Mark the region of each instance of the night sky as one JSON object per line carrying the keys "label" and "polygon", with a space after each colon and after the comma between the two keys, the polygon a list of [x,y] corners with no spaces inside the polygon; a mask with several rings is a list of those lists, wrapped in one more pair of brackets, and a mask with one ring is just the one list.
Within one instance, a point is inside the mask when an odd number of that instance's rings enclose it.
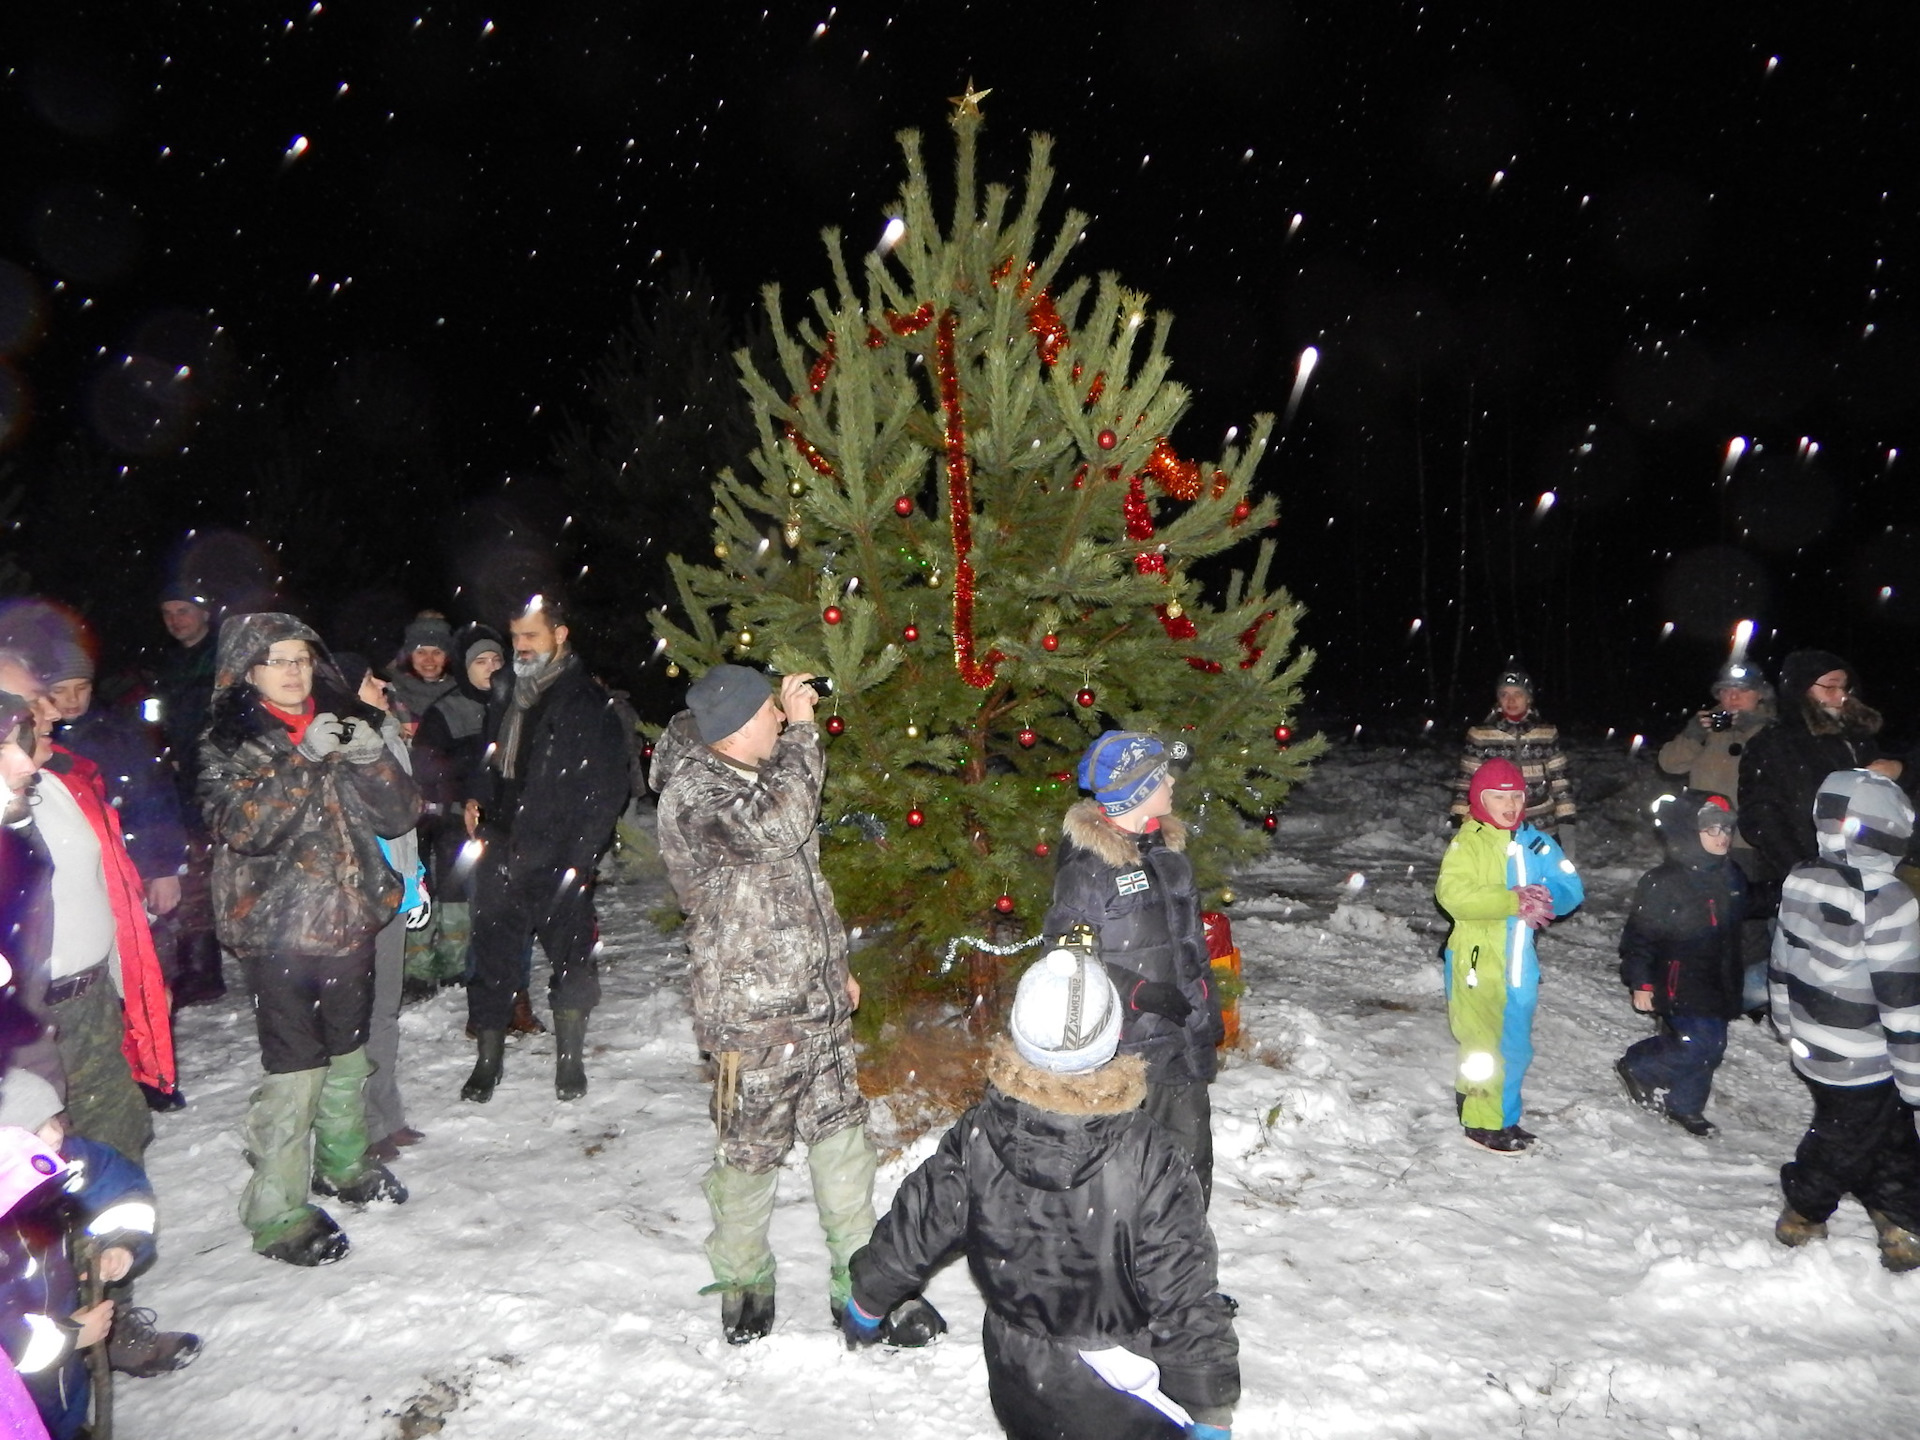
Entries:
{"label": "night sky", "polygon": [[1911,306],[1917,182],[1913,83],[1895,6],[1735,7],[1569,7],[1299,6],[1260,0],[1129,4],[625,5],[148,4],[9,5],[0,25],[0,497],[23,485],[11,560],[93,617],[111,656],[152,640],[152,588],[191,530],[242,529],[289,574],[285,595],[355,646],[472,580],[474,536],[496,526],[539,548],[567,507],[547,474],[565,420],[594,424],[584,382],[633,308],[696,266],[740,322],[769,280],[798,297],[826,279],[822,227],[871,245],[900,182],[896,130],[923,129],[935,179],[946,176],[948,96],[989,86],[983,171],[1017,182],[1031,129],[1056,136],[1053,225],[1070,203],[1095,217],[1072,271],[1112,270],[1173,314],[1174,372],[1197,396],[1174,441],[1197,459],[1258,410],[1283,411],[1305,345],[1323,355],[1297,416],[1259,473],[1282,504],[1280,577],[1310,605],[1317,713],[1386,732],[1480,711],[1509,652],[1534,670],[1546,712],[1599,729],[1661,728],[1700,701],[1735,619],[1755,618],[1764,661],[1804,643],[1842,650],[1903,731],[1919,713],[1920,503],[1912,489],[1920,346]]}

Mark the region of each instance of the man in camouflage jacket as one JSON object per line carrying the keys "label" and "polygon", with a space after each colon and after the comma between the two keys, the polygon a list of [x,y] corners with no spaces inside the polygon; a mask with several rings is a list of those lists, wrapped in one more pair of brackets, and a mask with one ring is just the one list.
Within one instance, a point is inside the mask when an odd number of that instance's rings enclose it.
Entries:
{"label": "man in camouflage jacket", "polygon": [[371,1012],[374,936],[396,913],[404,886],[385,861],[377,840],[403,835],[417,823],[420,791],[380,738],[379,715],[350,693],[316,632],[289,614],[232,616],[222,629],[212,719],[199,751],[199,796],[214,846],[213,893],[217,933],[242,964],[253,1003],[266,1075],[252,1098],[243,1136],[253,1173],[240,1210],[260,1253],[302,1266],[326,1263],[345,1253],[347,1240],[325,1211],[307,1203],[310,1176],[319,1192],[355,1202],[406,1199],[406,1192],[382,1166],[368,1162],[362,1091],[370,1070],[364,1046]]}
{"label": "man in camouflage jacket", "polygon": [[875,1153],[865,1133],[867,1107],[857,1085],[850,1020],[860,992],[847,967],[847,937],[820,866],[816,824],[826,764],[806,676],[787,676],[777,706],[766,676],[744,667],[720,664],[689,689],[689,709],[675,716],[656,745],[649,780],[659,794],[658,835],[664,861],[686,917],[695,1039],[716,1068],[717,1155],[703,1185],[715,1223],[707,1244],[729,1342],[746,1343],[772,1329],[775,1261],[767,1240],[779,1165],[796,1139],[807,1144],[814,1194],[830,1253],[830,1303],[842,1307],[849,1293],[848,1262],[872,1232]]}

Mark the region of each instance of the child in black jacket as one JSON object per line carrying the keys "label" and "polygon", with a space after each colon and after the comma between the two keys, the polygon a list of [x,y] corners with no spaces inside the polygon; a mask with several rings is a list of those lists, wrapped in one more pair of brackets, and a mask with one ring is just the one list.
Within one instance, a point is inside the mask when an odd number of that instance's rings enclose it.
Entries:
{"label": "child in black jacket", "polygon": [[1662,1016],[1662,1031],[1631,1046],[1614,1068],[1631,1099],[1703,1139],[1717,1130],[1703,1115],[1714,1073],[1724,1053],[1728,1021],[1743,1012],[1741,930],[1747,909],[1747,883],[1739,865],[1728,857],[1737,819],[1724,797],[1662,796],[1654,807],[1654,822],[1668,858],[1640,879],[1620,941],[1621,975],[1637,1010]]}

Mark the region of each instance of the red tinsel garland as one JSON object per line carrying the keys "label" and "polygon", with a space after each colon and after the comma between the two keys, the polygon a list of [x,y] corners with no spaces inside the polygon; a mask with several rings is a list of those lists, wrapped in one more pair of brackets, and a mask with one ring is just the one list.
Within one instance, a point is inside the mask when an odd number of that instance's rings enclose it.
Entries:
{"label": "red tinsel garland", "polygon": [[1151,510],[1144,493],[1144,483],[1142,477],[1137,474],[1130,479],[1128,493],[1123,505],[1127,533],[1130,539],[1145,540],[1151,538],[1154,532]]}
{"label": "red tinsel garland", "polygon": [[1197,462],[1182,461],[1167,439],[1163,437],[1157,439],[1145,467],[1169,497],[1184,501],[1191,501],[1199,497],[1203,486]]}
{"label": "red tinsel garland", "polygon": [[909,316],[903,316],[891,310],[886,311],[884,317],[888,326],[896,336],[906,337],[916,333],[933,321],[934,311],[930,302],[924,302]]}
{"label": "red tinsel garland", "polygon": [[834,332],[827,332],[824,344],[809,373],[810,392],[819,395],[836,359],[836,336]]}
{"label": "red tinsel garland", "polygon": [[955,560],[953,600],[953,638],[956,666],[965,684],[984,689],[994,684],[997,664],[1008,657],[994,648],[982,661],[974,658],[973,610],[976,582],[971,561],[971,474],[965,446],[965,430],[954,350],[955,313],[950,309],[941,313],[936,338],[936,371],[946,423],[945,443],[950,526]]}

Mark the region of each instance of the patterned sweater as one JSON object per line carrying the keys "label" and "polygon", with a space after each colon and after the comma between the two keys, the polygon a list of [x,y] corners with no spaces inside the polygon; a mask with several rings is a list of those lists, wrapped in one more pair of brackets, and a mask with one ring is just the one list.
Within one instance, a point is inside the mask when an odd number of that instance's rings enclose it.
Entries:
{"label": "patterned sweater", "polygon": [[1809,1080],[1833,1086],[1865,1086],[1894,1078],[1904,1101],[1920,1107],[1920,904],[1894,873],[1914,826],[1914,808],[1894,782],[1864,769],[1830,773],[1817,794],[1813,813],[1821,860],[1795,866],[1784,883],[1769,975],[1772,1021],[1789,1043],[1795,1068]]}
{"label": "patterned sweater", "polygon": [[1455,781],[1451,814],[1463,821],[1469,812],[1469,785],[1479,765],[1493,758],[1507,758],[1519,767],[1526,782],[1527,808],[1523,822],[1551,836],[1559,825],[1572,823],[1576,818],[1576,807],[1556,726],[1541,719],[1531,708],[1521,720],[1515,722],[1496,709],[1480,724],[1469,728]]}

